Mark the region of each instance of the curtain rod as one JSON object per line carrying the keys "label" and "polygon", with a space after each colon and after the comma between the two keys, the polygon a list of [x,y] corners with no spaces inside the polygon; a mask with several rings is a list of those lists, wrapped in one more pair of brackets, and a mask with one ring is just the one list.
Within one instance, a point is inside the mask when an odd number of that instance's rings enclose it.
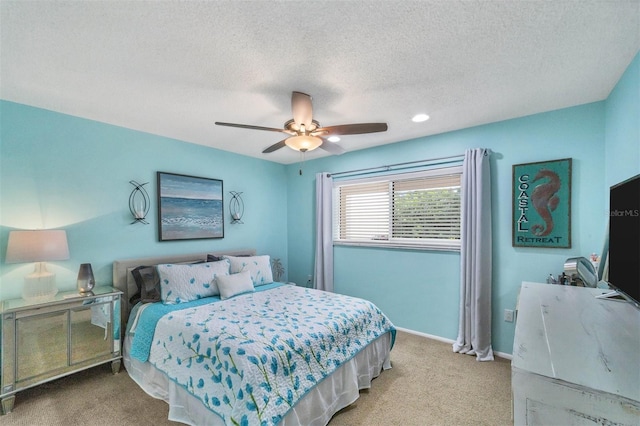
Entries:
{"label": "curtain rod", "polygon": [[412,165],[422,163],[429,163],[439,161],[443,163],[452,161],[456,160],[460,160],[464,159],[464,154],[452,156],[429,159],[413,161],[380,166],[368,168],[346,171],[339,172],[335,173],[327,173],[331,176],[334,177],[339,175],[348,174],[367,172],[374,170],[383,169],[382,171],[390,171],[391,169],[396,167]]}

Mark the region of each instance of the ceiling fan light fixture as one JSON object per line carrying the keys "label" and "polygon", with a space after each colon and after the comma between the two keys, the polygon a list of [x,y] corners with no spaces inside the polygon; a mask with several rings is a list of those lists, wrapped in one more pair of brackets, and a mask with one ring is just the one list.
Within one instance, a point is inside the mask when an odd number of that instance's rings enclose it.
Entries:
{"label": "ceiling fan light fixture", "polygon": [[327,139],[330,143],[331,142],[335,143],[340,141],[341,139],[340,137],[336,136],[332,136]]}
{"label": "ceiling fan light fixture", "polygon": [[291,148],[301,152],[311,151],[319,147],[322,143],[322,139],[318,137],[306,135],[296,136],[290,137],[285,140],[285,144]]}

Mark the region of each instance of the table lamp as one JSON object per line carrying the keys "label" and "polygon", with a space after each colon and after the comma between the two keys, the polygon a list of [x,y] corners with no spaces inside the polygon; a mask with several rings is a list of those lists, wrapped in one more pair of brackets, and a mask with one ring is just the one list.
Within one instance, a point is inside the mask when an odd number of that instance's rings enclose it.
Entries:
{"label": "table lamp", "polygon": [[69,251],[67,242],[66,231],[62,230],[22,230],[18,231],[11,231],[9,235],[5,263],[17,263],[36,262],[34,272],[25,277],[22,295],[23,299],[29,301],[45,300],[56,295],[58,291],[55,280],[55,274],[46,269],[45,261],[64,260],[69,259]]}

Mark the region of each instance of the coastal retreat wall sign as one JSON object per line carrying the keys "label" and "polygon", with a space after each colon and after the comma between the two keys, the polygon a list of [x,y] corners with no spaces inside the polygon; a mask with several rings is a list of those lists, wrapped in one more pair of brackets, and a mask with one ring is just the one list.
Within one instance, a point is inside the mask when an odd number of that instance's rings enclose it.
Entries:
{"label": "coastal retreat wall sign", "polygon": [[520,247],[571,248],[571,188],[572,158],[556,160],[513,165],[512,192],[513,199],[512,230],[512,246]]}

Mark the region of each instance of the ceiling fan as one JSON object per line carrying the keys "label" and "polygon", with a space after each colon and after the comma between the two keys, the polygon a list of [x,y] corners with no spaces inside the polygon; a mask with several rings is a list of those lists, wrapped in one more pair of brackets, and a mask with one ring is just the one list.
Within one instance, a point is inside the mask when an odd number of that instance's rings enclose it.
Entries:
{"label": "ceiling fan", "polygon": [[293,149],[304,153],[319,148],[338,155],[346,152],[343,148],[325,139],[333,136],[372,133],[386,131],[388,127],[386,123],[372,123],[350,124],[321,127],[318,121],[312,119],[312,99],[310,95],[295,90],[292,94],[292,111],[293,119],[286,121],[283,129],[249,125],[221,122],[215,122],[216,125],[286,133],[290,136],[266,148],[262,153],[268,153],[278,150],[286,145]]}

